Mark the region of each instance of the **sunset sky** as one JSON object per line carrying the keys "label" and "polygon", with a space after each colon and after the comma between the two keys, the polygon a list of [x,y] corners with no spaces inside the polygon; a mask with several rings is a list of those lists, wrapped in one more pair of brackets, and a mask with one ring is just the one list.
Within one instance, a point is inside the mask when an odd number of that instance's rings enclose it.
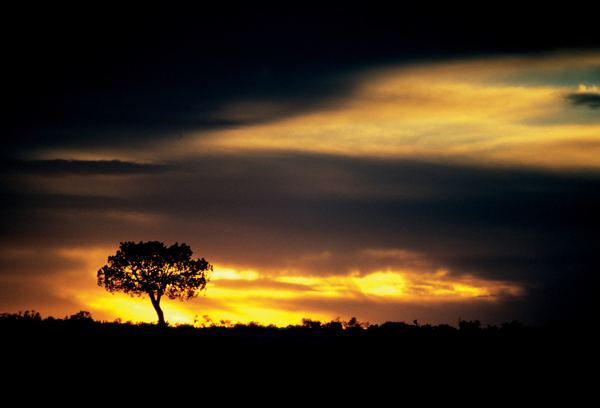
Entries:
{"label": "sunset sky", "polygon": [[582,322],[592,319],[600,270],[600,39],[596,22],[576,13],[517,14],[505,9],[492,17],[454,9],[431,11],[422,6],[395,8],[370,2],[249,2],[243,6],[225,2],[221,6],[151,10],[102,10],[74,19],[55,7],[15,15],[13,39],[5,52],[8,109],[0,154],[0,312],[34,311],[59,318],[87,309],[96,320],[157,321],[149,299],[110,293],[97,285],[96,274],[124,241],[184,242],[215,267],[206,295],[186,302],[164,299],[161,304],[169,323],[190,323],[194,316],[278,325],[299,324],[303,317],[324,320],[355,318],[373,323],[396,321],[457,325],[459,318],[493,324],[516,320],[531,326],[553,321]]}

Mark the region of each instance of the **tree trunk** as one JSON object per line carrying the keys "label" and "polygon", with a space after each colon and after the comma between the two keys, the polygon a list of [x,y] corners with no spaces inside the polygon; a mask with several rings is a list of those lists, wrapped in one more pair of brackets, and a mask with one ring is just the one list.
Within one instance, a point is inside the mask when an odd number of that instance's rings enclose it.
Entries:
{"label": "tree trunk", "polygon": [[160,297],[156,298],[155,299],[154,293],[150,292],[149,294],[151,299],[152,304],[158,316],[159,321],[158,322],[159,326],[166,326],[166,325],[163,312],[159,305],[160,301]]}

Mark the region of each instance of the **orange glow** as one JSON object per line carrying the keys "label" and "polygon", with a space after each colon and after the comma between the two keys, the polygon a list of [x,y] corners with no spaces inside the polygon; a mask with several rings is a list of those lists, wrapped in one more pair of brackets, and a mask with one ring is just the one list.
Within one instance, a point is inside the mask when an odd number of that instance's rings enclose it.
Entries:
{"label": "orange glow", "polygon": [[[254,321],[264,324],[274,324],[281,326],[300,323],[302,318],[307,317],[327,321],[339,317],[318,311],[313,312],[299,311],[292,305],[299,304],[309,305],[316,302],[346,301],[363,298],[375,303],[411,302],[416,304],[431,302],[461,302],[474,299],[487,302],[494,300],[494,295],[499,293],[517,296],[523,293],[523,288],[501,282],[486,281],[466,276],[456,278],[446,271],[427,272],[429,265],[424,261],[420,261],[425,270],[380,271],[363,276],[356,272],[341,276],[318,277],[307,275],[302,272],[266,277],[255,271],[215,266],[215,272],[206,296],[201,296],[186,303],[164,299],[161,305],[170,324],[192,324],[196,315],[202,321],[201,316],[208,315],[215,322],[228,319],[233,323]],[[57,296],[80,303],[80,310],[89,310],[96,320],[112,321],[119,317],[122,321],[145,322],[154,322],[157,318],[148,298],[129,297],[123,294],[112,295],[96,285],[96,270],[105,262],[106,254],[112,251],[106,247],[89,250],[74,248],[58,250],[61,257],[82,261],[87,272],[83,274],[78,271],[65,271],[60,278],[51,281]],[[415,264],[419,264],[418,256],[402,250],[366,250],[364,256],[394,257],[413,260]]]}

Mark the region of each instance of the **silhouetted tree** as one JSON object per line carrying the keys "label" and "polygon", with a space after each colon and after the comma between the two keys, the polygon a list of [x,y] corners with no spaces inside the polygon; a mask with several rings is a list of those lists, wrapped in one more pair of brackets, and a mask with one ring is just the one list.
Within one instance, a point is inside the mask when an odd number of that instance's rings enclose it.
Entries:
{"label": "silhouetted tree", "polygon": [[339,317],[323,325],[323,328],[327,329],[330,331],[339,331],[343,330],[343,323],[341,322]]}
{"label": "silhouetted tree", "polygon": [[302,326],[306,328],[315,329],[320,329],[322,328],[322,324],[321,322],[317,320],[313,320],[309,318],[303,318],[302,321]]}
{"label": "silhouetted tree", "polygon": [[479,320],[474,321],[470,321],[468,322],[464,320],[460,320],[459,325],[459,329],[464,332],[472,332],[480,330],[481,326],[481,324]]}
{"label": "silhouetted tree", "polygon": [[[75,321],[93,321],[91,313],[88,311],[81,310],[81,311],[75,314],[68,317],[68,320]],[[67,318],[64,319],[67,320]]]}
{"label": "silhouetted tree", "polygon": [[519,322],[515,320],[509,323],[503,323],[500,329],[504,332],[518,332],[523,330],[524,326]]}
{"label": "silhouetted tree", "polygon": [[197,296],[199,291],[205,290],[212,274],[213,268],[204,258],[195,261],[191,259],[192,253],[190,247],[185,244],[175,244],[167,248],[163,243],[154,241],[144,243],[122,242],[115,256],[109,256],[107,264],[98,271],[98,285],[104,287],[112,293],[119,292],[140,296],[148,294],[153,306],[157,313],[160,325],[165,325],[164,315],[159,303],[164,294],[171,299],[188,300]]}
{"label": "silhouetted tree", "polygon": [[344,328],[347,329],[363,329],[368,327],[370,323],[366,322],[360,322],[355,318],[357,317],[353,317],[347,322],[343,322]]}

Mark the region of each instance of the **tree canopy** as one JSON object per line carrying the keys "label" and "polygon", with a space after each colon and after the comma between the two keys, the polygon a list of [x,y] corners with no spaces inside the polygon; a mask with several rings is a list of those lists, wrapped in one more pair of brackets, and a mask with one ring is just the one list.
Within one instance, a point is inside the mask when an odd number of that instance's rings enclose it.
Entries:
{"label": "tree canopy", "polygon": [[108,264],[102,267],[98,272],[98,285],[104,287],[111,293],[121,292],[136,296],[149,295],[153,306],[157,313],[161,325],[165,324],[164,315],[160,307],[160,300],[164,294],[171,299],[188,300],[197,296],[200,291],[205,291],[213,271],[213,267],[204,258],[195,260],[191,259],[192,253],[191,248],[182,242],[181,246],[177,243],[167,248],[162,242],[122,242],[115,256],[108,256]]}

